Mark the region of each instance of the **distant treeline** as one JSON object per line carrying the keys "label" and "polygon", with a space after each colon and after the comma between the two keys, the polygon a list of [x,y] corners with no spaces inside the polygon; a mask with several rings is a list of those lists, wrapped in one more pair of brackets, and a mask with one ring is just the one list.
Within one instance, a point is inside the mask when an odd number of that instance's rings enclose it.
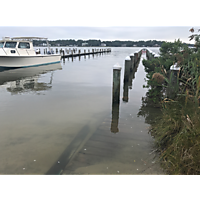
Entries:
{"label": "distant treeline", "polygon": [[[67,40],[61,40],[49,41],[49,44],[52,46],[101,46],[105,45],[109,47],[124,47],[122,46],[131,47],[135,46],[140,47],[151,47],[158,46],[160,47],[164,41],[151,40],[145,41],[122,41],[118,40],[112,41],[91,40],[78,40],[71,39]],[[34,46],[43,46],[47,43],[44,41],[39,40],[41,41],[34,40],[36,41],[33,41]],[[186,44],[189,46],[194,46],[191,44]]]}

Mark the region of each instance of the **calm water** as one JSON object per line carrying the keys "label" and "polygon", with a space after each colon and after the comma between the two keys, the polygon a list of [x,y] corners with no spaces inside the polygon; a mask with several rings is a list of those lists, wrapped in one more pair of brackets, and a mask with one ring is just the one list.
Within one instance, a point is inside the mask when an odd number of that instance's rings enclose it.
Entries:
{"label": "calm water", "polygon": [[[145,123],[144,117],[137,117],[141,104],[141,98],[146,95],[147,89],[143,88],[145,74],[142,59],[147,57],[143,54],[140,63],[132,81],[132,86],[128,90],[128,102],[122,101],[124,87],[123,83],[124,71],[124,59],[139,48],[122,48],[112,48],[112,52],[101,55],[88,56],[79,58],[73,58],[66,59],[59,64],[28,68],[4,71],[0,71],[0,174],[163,174],[159,167],[159,163],[155,162],[153,151],[153,139],[148,133],[149,124]],[[122,67],[121,76],[120,103],[118,107],[112,106],[112,82],[113,66],[117,63]],[[112,119],[119,117],[117,124],[112,125]],[[159,48],[151,48],[153,51],[158,52]],[[119,131],[113,131],[113,125],[115,130]]]}

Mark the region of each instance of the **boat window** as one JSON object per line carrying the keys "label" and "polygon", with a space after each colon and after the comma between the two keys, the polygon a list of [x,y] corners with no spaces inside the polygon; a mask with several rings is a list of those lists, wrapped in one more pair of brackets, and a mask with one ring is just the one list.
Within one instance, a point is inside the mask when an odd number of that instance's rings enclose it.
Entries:
{"label": "boat window", "polygon": [[27,42],[19,42],[18,48],[21,48],[30,49],[30,44]]}
{"label": "boat window", "polygon": [[3,48],[4,42],[0,42],[0,48]]}
{"label": "boat window", "polygon": [[18,42],[6,42],[4,49],[5,48],[15,48],[17,43]]}

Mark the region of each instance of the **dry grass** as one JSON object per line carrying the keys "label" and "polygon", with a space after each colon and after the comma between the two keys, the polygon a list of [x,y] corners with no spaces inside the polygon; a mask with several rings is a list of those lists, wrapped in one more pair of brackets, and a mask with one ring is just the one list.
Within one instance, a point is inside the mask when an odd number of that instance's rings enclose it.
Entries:
{"label": "dry grass", "polygon": [[162,74],[158,73],[154,73],[152,77],[152,80],[155,80],[157,83],[162,84],[164,82],[165,78]]}
{"label": "dry grass", "polygon": [[162,118],[160,118],[158,122],[152,126],[151,133],[155,136],[156,144],[160,152],[160,156],[161,164],[167,172],[169,174],[200,174],[200,123],[199,125],[200,117],[200,109],[195,107],[195,104],[191,101],[188,100],[187,107],[184,106],[184,100],[182,104],[179,102],[175,102],[169,101],[166,103]]}

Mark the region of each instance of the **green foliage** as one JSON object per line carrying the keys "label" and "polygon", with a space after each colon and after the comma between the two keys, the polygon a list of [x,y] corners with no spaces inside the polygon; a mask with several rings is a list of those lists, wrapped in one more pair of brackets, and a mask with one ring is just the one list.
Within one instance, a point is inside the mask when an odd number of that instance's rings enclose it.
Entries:
{"label": "green foliage", "polygon": [[157,123],[154,123],[150,131],[155,138],[157,147],[160,152],[160,158],[161,164],[164,168],[168,174],[200,174],[200,159],[199,161],[200,153],[200,122],[199,124],[200,116],[200,109],[197,109],[193,102],[189,100],[187,108],[186,106],[185,108],[184,99],[180,100],[176,102],[170,101],[164,103],[164,107],[162,117],[157,118]]}
{"label": "green foliage", "polygon": [[[162,113],[152,121],[148,120],[151,125],[151,134],[155,136],[155,140],[157,148],[160,153],[160,160],[162,165],[168,174],[200,174],[200,110],[199,104],[200,100],[200,50],[198,44],[199,40],[196,36],[196,49],[191,49],[179,40],[172,43],[163,43],[160,49],[160,58],[149,60],[144,60],[143,63],[145,67],[147,81],[147,85],[145,87],[149,88],[146,98],[143,98],[142,106],[138,114],[145,116],[145,112],[148,111],[148,117],[151,116],[147,105],[152,105],[155,103],[162,106]],[[161,84],[156,83],[152,78],[155,73],[159,73],[165,77],[165,82]],[[181,68],[176,74],[171,72],[170,71],[170,66],[175,63]]]}

